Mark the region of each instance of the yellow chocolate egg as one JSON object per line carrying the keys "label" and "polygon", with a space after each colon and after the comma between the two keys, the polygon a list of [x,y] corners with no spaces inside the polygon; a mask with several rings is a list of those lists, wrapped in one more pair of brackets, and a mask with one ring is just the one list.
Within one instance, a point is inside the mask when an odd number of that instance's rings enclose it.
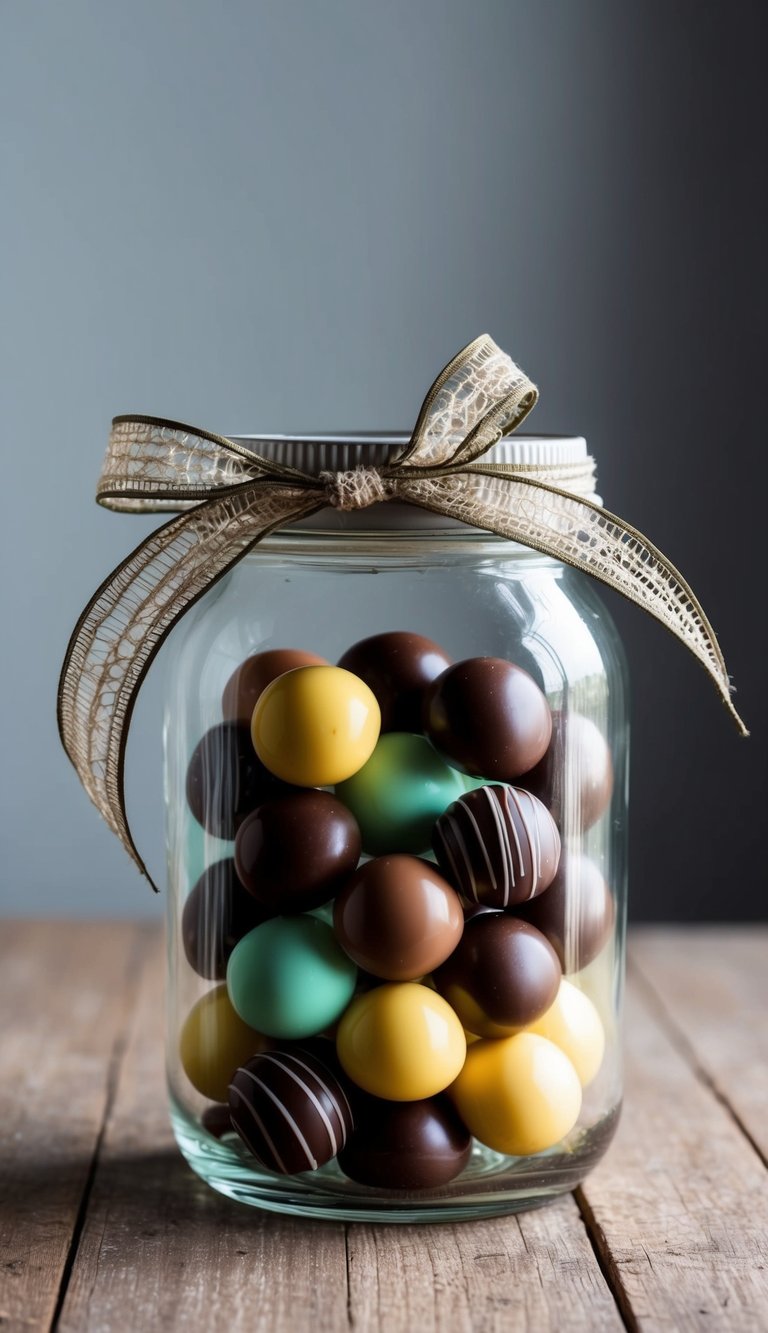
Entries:
{"label": "yellow chocolate egg", "polygon": [[569,1059],[575,1068],[582,1086],[589,1084],[597,1074],[603,1059],[605,1044],[603,1027],[595,1005],[581,990],[566,979],[562,979],[557,996],[550,1009],[527,1030],[546,1038],[555,1043]]}
{"label": "yellow chocolate egg", "polygon": [[254,1055],[263,1051],[272,1044],[268,1039],[245,1024],[234,1009],[229,999],[226,985],[220,985],[205,994],[192,1008],[183,1025],[180,1038],[180,1056],[183,1069],[191,1083],[204,1097],[220,1102],[228,1101],[228,1085],[235,1070]]}
{"label": "yellow chocolate egg", "polygon": [[581,1087],[577,1073],[570,1061],[554,1043],[534,1033],[524,1032],[506,1038],[480,1040],[469,1047],[464,1065],[450,1091],[460,1116],[472,1134],[484,1144],[501,1153],[516,1156],[534,1154],[556,1145],[574,1127],[581,1108]]}
{"label": "yellow chocolate egg", "polygon": [[382,985],[354,999],[340,1021],[337,1037],[337,1051],[342,1066],[351,1079],[367,1092],[384,1099],[396,1101],[414,1101],[433,1096],[447,1087],[461,1070],[466,1055],[466,1040],[458,1016],[439,995],[418,983],[407,982]]}
{"label": "yellow chocolate egg", "polygon": [[254,708],[251,725],[252,740],[259,759],[276,776],[289,783],[304,787],[336,785],[356,773],[370,758],[380,734],[381,717],[378,702],[369,687],[354,674],[339,667],[318,665],[298,668],[278,677],[263,691]]}

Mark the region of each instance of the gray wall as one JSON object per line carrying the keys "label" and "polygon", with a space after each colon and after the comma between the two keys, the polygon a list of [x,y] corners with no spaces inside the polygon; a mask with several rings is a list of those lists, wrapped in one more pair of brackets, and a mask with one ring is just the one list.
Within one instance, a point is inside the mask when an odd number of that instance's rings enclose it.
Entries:
{"label": "gray wall", "polygon": [[[88,594],[154,520],[108,515],[91,502],[110,416],[124,409],[177,417],[224,431],[409,425],[433,373],[467,339],[487,328],[542,386],[533,429],[586,433],[597,456],[605,502],[650,534],[691,579],[720,634],[754,740],[739,742],[703,673],[655,624],[611,598],[627,640],[634,676],[633,908],[638,917],[759,914],[765,675],[758,644],[764,621],[753,532],[765,526],[757,487],[764,406],[765,211],[760,197],[762,2],[686,0],[343,0],[266,2],[7,0],[0,10],[3,457],[2,908],[6,913],[145,913],[159,908],[90,807],[55,740],[54,686],[69,631]],[[129,763],[131,809],[154,866],[161,862],[157,684],[142,703]]]}

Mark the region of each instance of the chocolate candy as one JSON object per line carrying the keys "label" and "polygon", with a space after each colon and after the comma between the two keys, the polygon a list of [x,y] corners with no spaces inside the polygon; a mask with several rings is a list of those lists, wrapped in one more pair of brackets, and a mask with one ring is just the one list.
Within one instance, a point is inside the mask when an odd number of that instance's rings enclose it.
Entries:
{"label": "chocolate candy", "polygon": [[588,996],[567,980],[563,979],[554,1002],[547,1012],[532,1025],[530,1030],[554,1042],[568,1057],[576,1070],[582,1086],[588,1085],[595,1077],[601,1066],[605,1047],[605,1035],[598,1011]]}
{"label": "chocolate candy", "polygon": [[408,1190],[433,1189],[447,1184],[465,1168],[471,1154],[471,1138],[447,1096],[409,1102],[386,1101],[357,1092],[351,1096],[356,1127],[339,1155],[338,1164],[347,1176],[361,1184],[383,1189]]}
{"label": "chocolate candy", "polygon": [[238,941],[270,915],[243,887],[237,876],[232,858],[226,858],[216,862],[205,870],[184,903],[181,921],[181,933],[184,952],[191,967],[200,975],[208,979],[224,979],[227,962]]}
{"label": "chocolate candy", "polygon": [[468,1049],[465,1064],[451,1089],[451,1096],[461,1118],[475,1137],[496,1151],[515,1156],[522,1156],[541,1152],[556,1145],[574,1126],[580,1113],[582,1096],[580,1082],[572,1063],[554,1043],[534,1033],[524,1032],[501,1040],[485,1040],[474,1043]]}
{"label": "chocolate candy", "polygon": [[531,899],[548,888],[556,873],[560,855],[560,837],[556,826],[546,807],[533,795],[519,788],[486,785],[466,793],[449,807],[436,823],[433,835],[433,845],[439,866],[465,898],[493,907],[506,908]]}
{"label": "chocolate candy", "polygon": [[555,879],[545,893],[515,908],[516,915],[536,926],[551,942],[566,974],[578,972],[594,959],[603,948],[612,932],[615,918],[615,907],[612,895],[595,863],[587,856],[565,849]]}
{"label": "chocolate candy", "polygon": [[260,759],[272,773],[286,782],[302,786],[330,786],[343,781],[363,766],[373,751],[380,732],[380,710],[374,695],[366,684],[350,672],[334,666],[305,666],[289,672],[272,681],[258,698],[250,725],[253,744]]}
{"label": "chocolate candy", "polygon": [[556,711],[553,715],[552,737],[546,753],[537,765],[521,779],[520,785],[534,793],[546,804],[560,828],[575,832],[586,830],[596,823],[610,803],[613,787],[613,767],[609,748],[601,732],[591,720],[579,714]]}
{"label": "chocolate candy", "polygon": [[220,1139],[232,1132],[229,1105],[217,1103],[205,1108],[201,1116],[201,1125],[213,1138]]}
{"label": "chocolate candy", "polygon": [[238,826],[259,801],[287,789],[261,763],[254,752],[248,727],[237,723],[228,722],[212,727],[203,737],[192,754],[187,773],[186,790],[188,804],[197,821],[210,833],[219,838],[233,840]]}
{"label": "chocolate candy", "polygon": [[358,965],[376,976],[393,981],[410,981],[421,977],[438,966],[452,953],[459,941],[464,927],[463,913],[457,894],[429,862],[407,855],[390,855],[371,860],[359,867],[336,900],[334,911],[334,925],[337,938],[344,949]]}
{"label": "chocolate candy", "polygon": [[313,1052],[300,1046],[268,1052],[249,1061],[234,1074],[229,1091],[231,1122],[244,1144],[262,1165],[277,1173],[288,1174],[314,1170],[333,1159],[344,1146],[353,1124],[352,1112],[341,1083]]}
{"label": "chocolate candy", "polygon": [[352,813],[328,791],[298,790],[259,805],[241,824],[235,840],[235,864],[241,882],[269,912],[287,914],[317,907],[334,897],[340,885],[357,865],[361,849],[360,831]]}
{"label": "chocolate candy", "polygon": [[233,1008],[229,999],[226,986],[221,985],[207,992],[193,1007],[183,1025],[180,1036],[180,1058],[185,1074],[198,1092],[213,1102],[227,1101],[229,1080],[234,1070],[247,1059],[271,1045],[267,1038],[244,1022]]}
{"label": "chocolate candy", "polygon": [[381,711],[381,731],[417,732],[421,730],[421,717],[424,693],[427,686],[451,664],[451,660],[439,645],[420,634],[394,631],[375,635],[360,641],[347,650],[339,661],[339,666],[354,673],[368,684],[378,701]]}
{"label": "chocolate candy", "polygon": [[328,665],[327,660],[313,653],[292,649],[273,649],[257,653],[247,658],[234,672],[227,683],[222,696],[222,708],[225,719],[250,724],[255,704],[267,685],[290,670],[309,665]]}
{"label": "chocolate candy", "polygon": [[465,773],[492,781],[509,782],[534,767],[544,755],[551,738],[552,720],[546,698],[529,674],[506,660],[490,657],[478,657],[459,662],[442,673],[426,691],[423,715],[424,729],[436,748]]}
{"label": "chocolate candy", "polygon": [[356,966],[336,942],[332,929],[317,917],[305,915],[293,917],[278,917],[264,923],[245,936],[234,949],[227,967],[227,985],[233,1006],[245,1022],[272,1037],[298,1039],[321,1032],[338,1019],[348,1004],[355,990]]}
{"label": "chocolate candy", "polygon": [[370,758],[359,771],[336,788],[337,794],[354,813],[361,830],[364,851],[372,856],[396,851],[418,853],[429,850],[434,823],[447,806],[464,792],[462,775],[443,760],[424,736],[391,731],[380,738]]}
{"label": "chocolate candy", "polygon": [[440,996],[425,986],[412,983],[388,983],[355,997],[340,1021],[337,1036],[337,1053],[344,1072],[360,1087],[375,1096],[395,1101],[413,1101],[430,1097],[443,1090],[454,1080],[463,1064],[466,1051],[466,1039],[457,1015]]}
{"label": "chocolate candy", "polygon": [[466,922],[461,940],[451,957],[432,974],[435,987],[456,1012],[465,1028],[483,1037],[504,1037],[530,1025],[543,1015],[555,1001],[560,983],[561,969],[555,951],[543,935],[527,923],[503,913],[485,913]]}

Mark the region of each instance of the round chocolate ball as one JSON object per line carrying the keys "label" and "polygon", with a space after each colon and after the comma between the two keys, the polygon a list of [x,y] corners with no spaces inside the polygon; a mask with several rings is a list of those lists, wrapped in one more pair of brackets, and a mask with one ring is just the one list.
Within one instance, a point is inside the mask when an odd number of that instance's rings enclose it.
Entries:
{"label": "round chocolate ball", "polygon": [[351,1097],[356,1125],[339,1157],[338,1163],[343,1172],[357,1183],[387,1190],[418,1190],[439,1188],[452,1180],[466,1167],[471,1151],[471,1137],[450,1101],[443,1096],[410,1102],[391,1102],[359,1092],[352,1092]]}
{"label": "round chocolate ball", "polygon": [[182,944],[189,964],[199,975],[207,979],[225,979],[228,959],[238,941],[270,915],[243,887],[236,873],[232,857],[216,861],[204,871],[184,903],[181,922]]}
{"label": "round chocolate ball", "polygon": [[337,898],[334,907],[334,927],[337,939],[347,954],[362,968],[376,976],[391,981],[412,981],[432,971],[452,953],[459,941],[464,927],[463,913],[457,894],[430,863],[414,856],[399,854],[376,858],[359,867]]}
{"label": "round chocolate ball", "polygon": [[231,840],[244,817],[262,800],[273,794],[287,791],[288,787],[267,770],[255,753],[248,727],[240,723],[226,722],[215,726],[205,733],[192,754],[187,772],[186,793],[189,806],[197,821],[210,833],[217,837]]}
{"label": "round chocolate ball", "polygon": [[552,737],[546,753],[537,765],[520,779],[520,785],[537,795],[548,807],[560,829],[575,833],[586,830],[594,825],[610,804],[613,787],[613,768],[610,750],[601,731],[590,719],[579,714],[554,711]]}
{"label": "round chocolate ball", "polygon": [[213,1137],[217,1139],[223,1138],[225,1134],[232,1133],[232,1128],[229,1105],[227,1104],[214,1103],[203,1110],[201,1117],[201,1126]]}
{"label": "round chocolate ball", "polygon": [[236,669],[225,686],[222,698],[222,706],[225,719],[250,724],[255,705],[262,692],[274,679],[292,669],[310,665],[327,665],[327,660],[311,652],[293,649],[271,649],[251,655]]}
{"label": "round chocolate ball", "polygon": [[353,1124],[352,1112],[341,1082],[314,1052],[298,1046],[276,1050],[256,1056],[236,1071],[229,1087],[229,1103],[232,1125],[247,1148],[262,1165],[280,1174],[292,1174],[316,1169],[334,1158],[344,1146]]}
{"label": "round chocolate ball", "polygon": [[372,856],[393,852],[423,853],[429,849],[433,827],[437,818],[464,790],[462,775],[442,758],[423,735],[400,732],[390,732],[380,737],[371,756],[358,772],[336,787],[336,793],[353,812],[360,827],[364,850]]}
{"label": "round chocolate ball", "polygon": [[361,852],[361,835],[353,814],[328,791],[297,790],[259,805],[241,824],[235,839],[235,865],[242,885],[272,913],[291,914],[317,907],[333,898],[341,884],[356,867]]}
{"label": "round chocolate ball", "polygon": [[504,913],[481,914],[467,922],[460,942],[451,957],[432,974],[435,987],[457,1013],[465,1029],[482,1037],[502,1037],[511,1035],[533,1023],[548,1010],[556,998],[561,978],[561,967],[554,949],[544,935],[534,927]]}
{"label": "round chocolate ball", "polygon": [[452,660],[439,645],[424,636],[409,632],[393,631],[375,635],[360,641],[347,650],[337,664],[363,679],[377,698],[381,711],[381,731],[417,732],[421,730],[421,716],[424,693],[428,685],[450,665]]}
{"label": "round chocolate ball", "polygon": [[601,951],[611,934],[615,919],[614,899],[599,869],[591,859],[579,853],[565,850],[556,876],[546,893],[515,909],[516,914],[539,929],[551,943],[566,974],[572,974],[587,966]]}
{"label": "round chocolate ball", "polygon": [[497,781],[510,782],[536,765],[544,754],[550,741],[552,724],[549,706],[543,693],[528,673],[508,661],[491,657],[478,657],[456,663],[436,678],[424,695],[423,727],[435,746],[455,766],[469,775]]}
{"label": "round chocolate ball", "polygon": [[554,821],[545,806],[529,792],[518,788],[487,785],[466,793],[451,805],[436,822],[433,834],[433,847],[440,867],[464,898],[487,906],[504,909],[530,899],[546,890],[555,876],[560,856],[560,837]]}

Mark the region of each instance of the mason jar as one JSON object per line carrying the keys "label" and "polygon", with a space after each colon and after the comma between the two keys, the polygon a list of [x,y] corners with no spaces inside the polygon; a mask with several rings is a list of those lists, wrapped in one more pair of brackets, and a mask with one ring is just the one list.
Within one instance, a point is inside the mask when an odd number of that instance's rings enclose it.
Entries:
{"label": "mason jar", "polygon": [[[168,873],[167,1069],[174,1134],[189,1165],[218,1192],[265,1209],[309,1216],[385,1221],[449,1220],[494,1215],[534,1206],[574,1188],[606,1151],[619,1118],[627,831],[628,710],[625,659],[613,624],[590,578],[533,550],[410,506],[387,502],[349,513],[329,508],[268,536],[198,602],[171,637],[164,727]],[[403,446],[406,436],[288,438],[241,437],[251,449],[313,472],[382,464]],[[486,462],[559,464],[584,476],[585,440],[516,436],[493,446]]]}

